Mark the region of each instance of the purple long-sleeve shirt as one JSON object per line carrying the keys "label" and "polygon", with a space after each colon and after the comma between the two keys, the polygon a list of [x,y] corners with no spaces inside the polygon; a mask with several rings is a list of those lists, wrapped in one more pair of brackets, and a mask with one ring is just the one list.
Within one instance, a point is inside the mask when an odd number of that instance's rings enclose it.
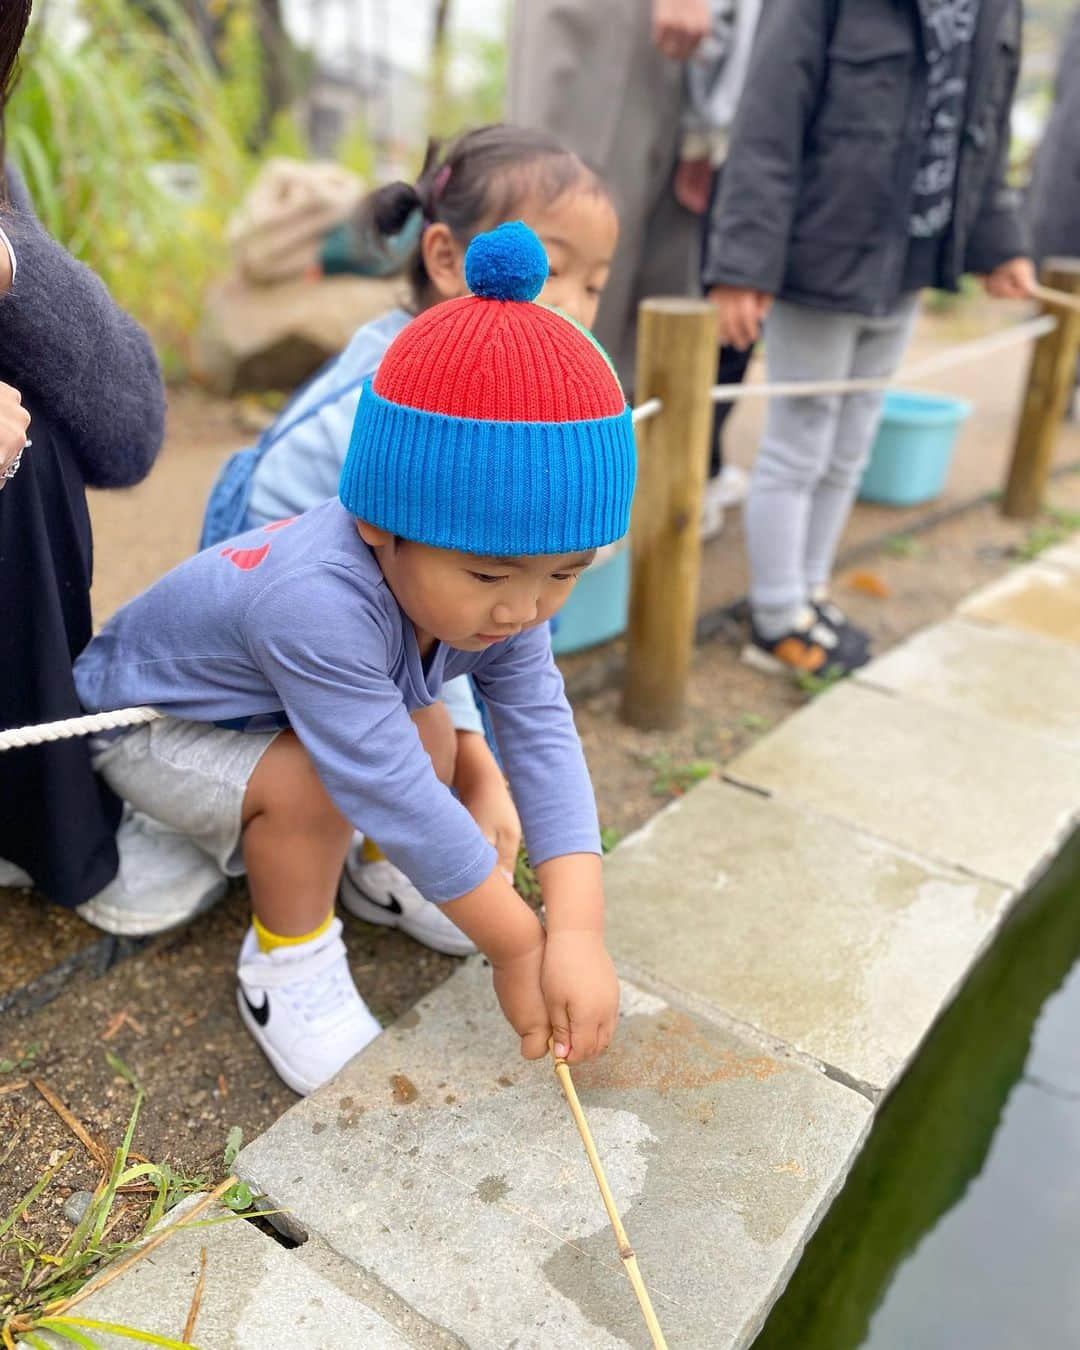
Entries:
{"label": "purple long-sleeve shirt", "polygon": [[75,666],[76,687],[84,706],[93,712],[146,703],[181,718],[243,726],[289,725],[304,744],[334,802],[349,820],[372,836],[429,900],[441,903],[459,897],[489,876],[497,857],[466,810],[437,778],[409,714],[434,702],[445,679],[470,672],[488,705],[533,864],[568,853],[600,851],[595,805],[585,762],[544,624],[483,652],[463,652],[441,643],[422,661],[413,626],[401,610],[345,508],[332,500],[292,520],[249,532],[187,560],[118,612],[81,655]]}

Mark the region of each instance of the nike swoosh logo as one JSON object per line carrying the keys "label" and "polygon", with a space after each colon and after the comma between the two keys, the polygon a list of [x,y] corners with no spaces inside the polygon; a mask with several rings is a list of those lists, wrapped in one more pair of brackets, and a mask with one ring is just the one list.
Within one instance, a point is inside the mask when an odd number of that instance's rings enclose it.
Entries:
{"label": "nike swoosh logo", "polygon": [[389,901],[384,901],[377,899],[364,890],[361,886],[357,888],[361,890],[361,893],[368,902],[379,908],[396,915],[402,915],[404,912],[403,907],[393,893],[389,892]]}
{"label": "nike swoosh logo", "polygon": [[269,1002],[267,994],[264,991],[262,1005],[258,1007],[251,1002],[245,991],[241,990],[243,999],[256,1023],[261,1026],[266,1026],[269,1019]]}

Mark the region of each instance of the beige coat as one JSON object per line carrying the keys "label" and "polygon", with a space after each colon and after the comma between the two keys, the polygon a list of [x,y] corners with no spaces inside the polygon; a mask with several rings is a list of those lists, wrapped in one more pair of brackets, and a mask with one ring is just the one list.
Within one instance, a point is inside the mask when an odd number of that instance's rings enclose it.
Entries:
{"label": "beige coat", "polygon": [[603,174],[616,199],[620,222],[619,248],[596,324],[596,336],[609,352],[628,392],[632,391],[637,305],[645,296],[697,291],[701,220],[676,203],[671,186],[679,142],[684,85],[684,66],[661,55],[651,43],[651,0],[515,0],[511,33],[507,116],[509,121],[546,129]]}

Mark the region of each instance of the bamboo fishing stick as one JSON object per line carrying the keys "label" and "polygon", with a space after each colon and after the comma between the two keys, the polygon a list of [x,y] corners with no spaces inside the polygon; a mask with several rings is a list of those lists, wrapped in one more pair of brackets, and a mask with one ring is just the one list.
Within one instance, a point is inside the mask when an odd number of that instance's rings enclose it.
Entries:
{"label": "bamboo fishing stick", "polygon": [[617,1242],[619,1255],[638,1301],[655,1350],[667,1350],[667,1344],[658,1322],[633,1251],[612,1195],[588,1124],[574,1086],[569,1067],[564,1059],[556,1056],[552,1045],[555,1074],[558,1078],[581,1137]]}

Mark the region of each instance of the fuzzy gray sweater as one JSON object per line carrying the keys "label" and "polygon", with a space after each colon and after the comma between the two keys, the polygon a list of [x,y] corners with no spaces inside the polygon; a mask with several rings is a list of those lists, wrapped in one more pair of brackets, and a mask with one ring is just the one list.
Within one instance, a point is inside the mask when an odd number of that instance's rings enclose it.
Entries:
{"label": "fuzzy gray sweater", "polygon": [[0,207],[0,225],[10,240],[18,262],[15,284],[0,301],[0,379],[18,389],[26,402],[62,430],[88,486],[103,488],[132,486],[147,475],[164,436],[165,397],[158,364],[152,345],[143,330],[115,304],[102,282],[47,234],[36,216],[22,178],[8,167],[8,205]]}

